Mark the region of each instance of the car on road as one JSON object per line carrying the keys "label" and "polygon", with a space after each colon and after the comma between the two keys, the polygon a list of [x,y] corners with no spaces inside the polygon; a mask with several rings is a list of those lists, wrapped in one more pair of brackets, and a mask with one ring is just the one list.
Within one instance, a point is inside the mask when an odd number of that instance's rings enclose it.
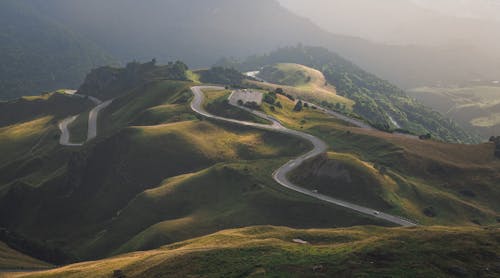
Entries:
{"label": "car on road", "polygon": [[378,211],[373,211],[374,216],[375,215],[379,215],[381,213]]}

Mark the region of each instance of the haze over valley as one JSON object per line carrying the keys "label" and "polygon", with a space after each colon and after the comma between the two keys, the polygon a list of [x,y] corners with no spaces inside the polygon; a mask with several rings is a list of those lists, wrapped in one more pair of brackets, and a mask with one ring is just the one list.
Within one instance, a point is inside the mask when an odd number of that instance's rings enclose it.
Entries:
{"label": "haze over valley", "polygon": [[145,0],[4,0],[0,2],[0,277],[489,277],[500,276],[500,73],[498,1],[402,0],[310,0]]}

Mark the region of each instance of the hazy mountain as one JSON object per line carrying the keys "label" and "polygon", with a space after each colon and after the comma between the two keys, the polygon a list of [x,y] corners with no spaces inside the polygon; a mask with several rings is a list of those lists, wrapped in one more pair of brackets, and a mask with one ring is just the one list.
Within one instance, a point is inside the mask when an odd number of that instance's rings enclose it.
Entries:
{"label": "hazy mountain", "polygon": [[470,44],[450,44],[437,46],[390,46],[352,37],[332,34],[320,28],[311,21],[294,14],[282,6],[275,0],[258,0],[254,1],[232,0],[192,1],[168,0],[154,0],[143,2],[128,0],[87,1],[39,0],[24,0],[36,4],[39,10],[57,20],[95,42],[121,60],[139,59],[146,60],[156,57],[161,61],[180,59],[195,67],[209,65],[222,56],[246,56],[270,51],[283,46],[294,45],[300,42],[310,45],[324,46],[344,56],[367,70],[404,87],[413,87],[417,85],[439,83],[457,83],[464,80],[479,79],[493,79],[500,74],[496,61],[482,49]]}
{"label": "hazy mountain", "polygon": [[31,7],[18,1],[7,0],[0,2],[0,99],[24,95],[32,95],[62,87],[77,86],[83,79],[87,71],[99,65],[110,61],[105,54],[93,44],[65,28],[47,16],[43,15]]}
{"label": "hazy mountain", "polygon": [[500,11],[500,1],[496,4],[490,4],[495,1],[456,1],[436,0],[432,1],[404,0],[381,0],[376,2],[369,0],[311,0],[306,2],[299,0],[279,0],[280,3],[295,13],[309,18],[321,27],[333,33],[362,37],[376,42],[405,45],[409,44],[424,45],[437,45],[456,44],[457,49],[465,42],[471,45],[480,46],[484,49],[492,50],[494,45],[500,45],[500,20],[491,16],[491,11],[495,11],[497,15]]}

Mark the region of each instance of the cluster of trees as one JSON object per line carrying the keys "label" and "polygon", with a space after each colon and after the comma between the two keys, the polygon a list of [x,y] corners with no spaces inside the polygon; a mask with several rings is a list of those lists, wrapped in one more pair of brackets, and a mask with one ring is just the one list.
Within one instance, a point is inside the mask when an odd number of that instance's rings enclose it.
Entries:
{"label": "cluster of trees", "polygon": [[495,144],[495,153],[494,153],[497,158],[500,158],[500,136],[494,137],[496,136],[492,136],[489,141]]}
{"label": "cluster of trees", "polygon": [[[271,105],[271,110],[274,111],[276,106],[277,107],[280,109],[283,108],[283,107],[280,101],[277,100],[277,95],[278,90],[273,91],[275,92],[271,91],[269,92],[264,95],[263,101]],[[280,92],[283,92],[282,88],[281,90],[280,88]]]}
{"label": "cluster of trees", "polygon": [[243,106],[249,108],[253,110],[260,110],[260,106],[257,103],[253,101],[249,102],[242,102],[244,101],[240,99],[240,100],[237,101],[237,104],[241,106]]}
{"label": "cluster of trees", "polygon": [[238,87],[241,86],[245,77],[242,73],[237,70],[233,68],[225,67],[213,67],[208,70],[200,71],[200,81],[204,83],[226,84]]}
{"label": "cluster of trees", "polygon": [[284,96],[288,98],[289,100],[294,101],[295,101],[295,97],[285,92],[284,91],[282,88],[277,88],[275,91],[276,94],[279,94]]}
{"label": "cluster of trees", "polygon": [[134,88],[144,85],[152,81],[164,79],[167,80],[188,80],[187,74],[188,66],[180,61],[170,62],[166,65],[157,66],[155,58],[151,61],[146,63],[132,62],[128,63],[125,68],[106,67],[102,67],[92,70],[87,76],[84,82],[79,89],[80,94],[95,96],[104,99],[115,97],[121,94],[125,91],[129,91]]}
{"label": "cluster of trees", "polygon": [[453,122],[445,118],[438,113],[427,108],[406,95],[403,90],[365,71],[336,54],[324,48],[299,46],[293,47],[286,47],[262,56],[253,56],[238,65],[232,61],[232,65],[242,70],[250,70],[272,64],[286,62],[302,64],[322,71],[328,83],[335,86],[339,94],[355,101],[353,109],[356,114],[366,119],[373,125],[385,129],[395,129],[388,112],[401,127],[416,134],[422,134],[431,133],[439,139],[455,142],[465,142],[472,143],[480,141],[477,137],[469,134]]}

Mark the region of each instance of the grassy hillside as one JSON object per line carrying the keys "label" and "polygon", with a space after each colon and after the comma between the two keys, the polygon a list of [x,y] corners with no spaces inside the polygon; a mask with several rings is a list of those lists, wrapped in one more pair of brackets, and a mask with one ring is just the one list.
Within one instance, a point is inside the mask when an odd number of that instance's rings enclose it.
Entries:
{"label": "grassy hillside", "polygon": [[[289,192],[276,185],[271,178],[271,172],[289,158],[305,151],[310,147],[307,143],[288,136],[205,120],[198,117],[190,110],[191,93],[189,88],[193,83],[189,81],[169,80],[162,68],[151,64],[136,65],[140,70],[134,71],[136,83],[122,90],[117,89],[124,85],[127,74],[109,75],[110,81],[99,74],[87,79],[88,88],[106,84],[95,91],[99,97],[116,99],[99,115],[99,138],[79,149],[63,148],[57,145],[57,136],[51,135],[51,143],[43,143],[44,153],[38,157],[21,159],[16,163],[9,163],[2,171],[1,185],[4,189],[0,201],[0,225],[27,238],[42,241],[50,247],[60,248],[78,258],[95,258],[118,252],[154,247],[227,228],[264,224],[287,225],[298,227],[327,227],[377,223],[370,219]],[[172,180],[184,181],[176,193],[158,193],[159,203],[148,197],[150,192],[171,186]],[[226,96],[228,92],[206,92],[209,96],[208,104]],[[276,204],[276,210],[269,209]]]}
{"label": "grassy hillside", "polygon": [[222,229],[263,224],[283,225],[295,227],[335,227],[374,223],[383,224],[333,206],[322,204],[316,201],[288,191],[274,184],[270,177],[274,168],[279,166],[284,160],[255,160],[220,164],[200,171],[167,179],[159,186],[137,195],[119,214],[110,225],[108,230],[89,242],[91,246],[80,246],[94,253],[103,253],[103,248],[109,254],[151,249],[162,245],[211,233]]}
{"label": "grassy hillside", "polygon": [[[216,277],[239,277],[243,276],[262,277],[356,276],[385,277],[403,276],[418,277],[474,276],[493,277],[500,275],[498,260],[500,234],[497,228],[453,228],[437,227],[415,228],[411,229],[363,227],[347,229],[315,230],[296,230],[280,227],[260,226],[233,230],[227,230],[211,235],[162,247],[156,250],[127,254],[95,262],[87,262],[38,273],[13,275],[9,277],[86,277],[90,274],[94,277],[109,277],[114,271],[119,270],[127,277],[168,277],[191,276]],[[308,244],[293,243],[293,239],[304,239]]]}
{"label": "grassy hillside", "polygon": [[23,97],[15,100],[0,102],[0,127],[3,127],[29,121],[41,117],[50,115],[54,116],[55,120],[59,120],[71,115],[75,115],[80,113],[93,106],[91,101],[78,97],[69,95],[59,92],[51,92],[39,96]]}
{"label": "grassy hillside", "polygon": [[69,30],[62,24],[58,23],[52,18],[38,11],[25,1],[5,0],[0,3],[0,57],[0,99],[7,99],[19,97],[25,95],[37,95],[44,91],[49,91],[61,88],[76,87],[83,79],[86,73],[93,67],[112,61],[106,54],[94,44]]}
{"label": "grassy hillside", "polygon": [[326,102],[335,104],[340,103],[346,106],[350,109],[354,105],[353,101],[338,95],[334,87],[328,84],[323,74],[319,71],[312,68],[297,64],[276,64],[278,65],[264,67],[259,73],[259,77],[267,81],[267,82],[276,84],[280,86],[275,86],[271,84],[267,84],[259,82],[251,82],[252,84],[256,84],[263,87],[273,89],[280,87],[297,98],[311,102],[317,103]]}
{"label": "grassy hillside", "polygon": [[[61,250],[68,253],[66,260],[94,259],[131,251],[149,249],[226,229],[257,225],[281,225],[299,228],[325,228],[372,224],[385,225],[372,219],[287,190],[275,183],[271,177],[272,172],[285,162],[310,148],[309,144],[292,137],[197,117],[190,109],[191,93],[189,89],[194,83],[186,80],[169,80],[164,70],[172,70],[173,64],[165,68],[149,63],[132,66],[138,71],[119,70],[120,74],[87,79],[88,88],[102,88],[96,91],[100,97],[113,97],[114,101],[99,117],[99,138],[81,148],[73,149],[61,147],[57,144],[58,134],[53,115],[6,127],[1,130],[7,140],[0,145],[7,155],[0,169],[0,225],[24,238],[43,243],[48,250]],[[318,173],[306,168],[302,174],[321,190],[336,197],[350,198],[386,211],[416,219],[423,224],[482,225],[498,222],[498,161],[493,156],[493,145],[466,146],[414,140],[404,136],[354,128],[306,106],[299,112],[292,112],[295,103],[279,94],[282,107],[272,110],[269,104],[263,104],[262,110],[282,121],[286,126],[312,133],[325,140],[331,147],[326,168],[314,167],[329,173],[337,172],[336,163],[356,177],[355,184],[338,183],[339,188],[346,187],[344,195],[337,196],[336,188],[329,191]],[[207,106],[227,97],[228,91],[205,91],[208,95]],[[134,74],[132,87],[125,87],[129,74]],[[231,113],[222,106],[215,109],[219,113]],[[29,153],[35,143],[36,156]],[[382,176],[380,166],[387,168]]]}
{"label": "grassy hillside", "polygon": [[[431,133],[433,137],[446,141],[471,143],[478,142],[478,138],[464,131],[453,122],[445,118],[440,114],[426,107],[406,95],[404,91],[384,80],[362,69],[334,53],[323,48],[298,46],[284,48],[274,51],[267,55],[259,56],[251,56],[241,63],[228,60],[221,61],[221,66],[234,67],[244,71],[258,69],[265,66],[284,62],[301,64],[313,68],[322,72],[329,84],[335,87],[337,94],[355,102],[353,111],[379,129],[386,130],[403,129],[418,134],[424,134]],[[335,103],[324,103],[321,105],[333,107]]]}
{"label": "grassy hillside", "polygon": [[49,268],[51,265],[18,252],[12,249],[5,244],[0,241],[0,276],[2,276],[1,272],[3,268],[4,269],[42,269]]}
{"label": "grassy hillside", "polygon": [[500,192],[497,183],[500,173],[500,161],[494,155],[495,144],[466,145],[441,143],[434,141],[419,140],[405,135],[391,134],[378,131],[371,131],[349,126],[310,107],[298,112],[293,111],[295,103],[283,96],[277,96],[283,107],[271,110],[269,104],[264,104],[262,109],[289,127],[311,133],[324,140],[330,147],[329,155],[309,162],[298,170],[293,177],[299,184],[332,196],[342,198],[414,219],[423,224],[454,225],[465,225],[490,224],[500,221],[500,208],[496,201],[500,196]]}
{"label": "grassy hillside", "polygon": [[233,119],[260,123],[269,124],[268,121],[254,115],[249,112],[233,106],[229,102],[229,97],[232,91],[230,90],[226,90],[222,91],[218,90],[203,90],[207,97],[203,107],[209,112],[215,115]]}

